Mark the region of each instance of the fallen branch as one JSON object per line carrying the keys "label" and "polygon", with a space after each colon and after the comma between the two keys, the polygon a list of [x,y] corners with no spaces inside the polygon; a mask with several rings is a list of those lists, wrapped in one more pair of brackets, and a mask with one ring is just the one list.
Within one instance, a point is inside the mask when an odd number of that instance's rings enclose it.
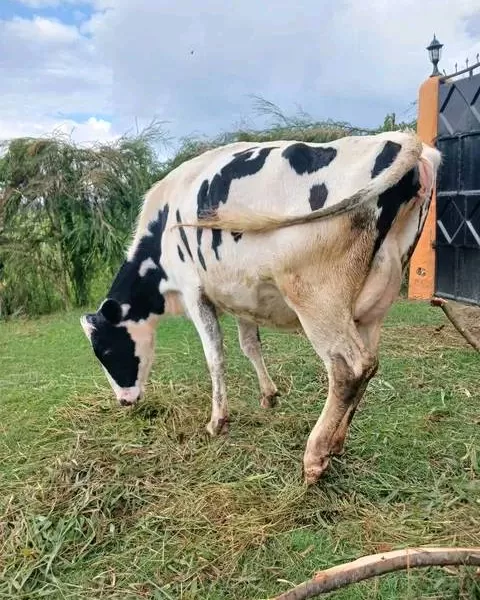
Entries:
{"label": "fallen branch", "polygon": [[480,566],[480,547],[472,548],[413,548],[366,556],[349,563],[318,572],[312,580],[305,582],[286,592],[271,600],[303,600],[336,590],[350,584],[398,570],[432,566],[460,565],[471,566]]}
{"label": "fallen branch", "polygon": [[460,318],[451,307],[445,299],[437,297],[433,297],[429,303],[433,306],[437,306],[441,308],[447,317],[460,334],[464,337],[469,344],[479,352],[480,352],[480,341],[460,322]]}

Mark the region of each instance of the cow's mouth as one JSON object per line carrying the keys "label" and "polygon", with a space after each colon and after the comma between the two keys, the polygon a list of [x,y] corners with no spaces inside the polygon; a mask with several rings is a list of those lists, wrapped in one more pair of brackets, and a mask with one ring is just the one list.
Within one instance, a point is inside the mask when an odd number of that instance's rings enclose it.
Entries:
{"label": "cow's mouth", "polygon": [[133,400],[123,398],[119,400],[119,403],[121,407],[132,407],[138,403],[139,397]]}

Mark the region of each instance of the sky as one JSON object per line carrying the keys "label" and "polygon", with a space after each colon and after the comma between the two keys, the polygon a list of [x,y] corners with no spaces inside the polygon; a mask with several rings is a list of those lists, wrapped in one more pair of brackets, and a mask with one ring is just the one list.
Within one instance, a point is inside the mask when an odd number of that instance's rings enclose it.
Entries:
{"label": "sky", "polygon": [[457,61],[460,69],[480,51],[480,0],[304,0],[297,2],[282,0],[138,0],[89,0],[0,0],[0,138],[46,135],[57,129],[70,134],[79,143],[113,140],[120,135],[142,129],[155,119],[165,122],[164,128],[174,140],[193,135],[215,135],[243,124],[258,126],[264,123],[255,111],[253,96],[259,96],[278,105],[285,114],[293,115],[301,109],[317,120],[334,119],[365,127],[380,125],[387,113],[395,112],[399,121],[414,118],[418,86],[432,71],[425,48],[435,33],[444,46],[440,69],[452,72]]}

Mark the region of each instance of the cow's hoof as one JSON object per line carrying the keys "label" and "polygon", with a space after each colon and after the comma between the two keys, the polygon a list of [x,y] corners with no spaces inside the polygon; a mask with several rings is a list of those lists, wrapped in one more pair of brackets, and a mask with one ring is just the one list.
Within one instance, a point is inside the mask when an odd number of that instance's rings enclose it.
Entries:
{"label": "cow's hoof", "polygon": [[275,407],[278,403],[278,398],[280,395],[278,391],[276,391],[270,394],[265,394],[261,396],[260,402],[260,406],[265,409],[270,409]]}
{"label": "cow's hoof", "polygon": [[206,429],[210,436],[215,437],[219,435],[228,433],[228,416],[223,418],[216,421],[211,421],[206,425]]}
{"label": "cow's hoof", "polygon": [[307,486],[315,485],[327,468],[329,463],[329,458],[325,458],[319,463],[304,468],[304,481]]}
{"label": "cow's hoof", "polygon": [[344,446],[344,440],[337,440],[335,441],[334,441],[331,447],[331,454],[335,456],[341,456],[345,453]]}

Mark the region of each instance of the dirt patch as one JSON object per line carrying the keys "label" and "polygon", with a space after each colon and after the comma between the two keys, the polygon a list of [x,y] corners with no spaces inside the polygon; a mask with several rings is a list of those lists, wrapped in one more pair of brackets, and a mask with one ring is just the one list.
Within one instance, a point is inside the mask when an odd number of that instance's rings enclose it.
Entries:
{"label": "dirt patch", "polygon": [[438,325],[426,325],[414,327],[410,326],[401,326],[385,328],[382,334],[382,349],[390,355],[399,356],[426,356],[436,352],[440,353],[446,349],[472,348],[445,317],[445,323]]}
{"label": "dirt patch", "polygon": [[459,324],[463,326],[470,331],[471,334],[478,340],[480,340],[480,307],[468,305],[459,302],[449,301],[449,304],[455,315],[459,320]]}
{"label": "dirt patch", "polygon": [[[407,325],[385,327],[382,333],[382,347],[388,354],[397,356],[401,355],[424,356],[437,352],[441,353],[446,349],[457,349],[462,348],[474,350],[466,340],[456,329],[445,315],[442,324],[422,325],[417,326]],[[464,326],[469,329],[474,336],[480,340],[480,307],[475,307],[455,302],[450,303]]]}

